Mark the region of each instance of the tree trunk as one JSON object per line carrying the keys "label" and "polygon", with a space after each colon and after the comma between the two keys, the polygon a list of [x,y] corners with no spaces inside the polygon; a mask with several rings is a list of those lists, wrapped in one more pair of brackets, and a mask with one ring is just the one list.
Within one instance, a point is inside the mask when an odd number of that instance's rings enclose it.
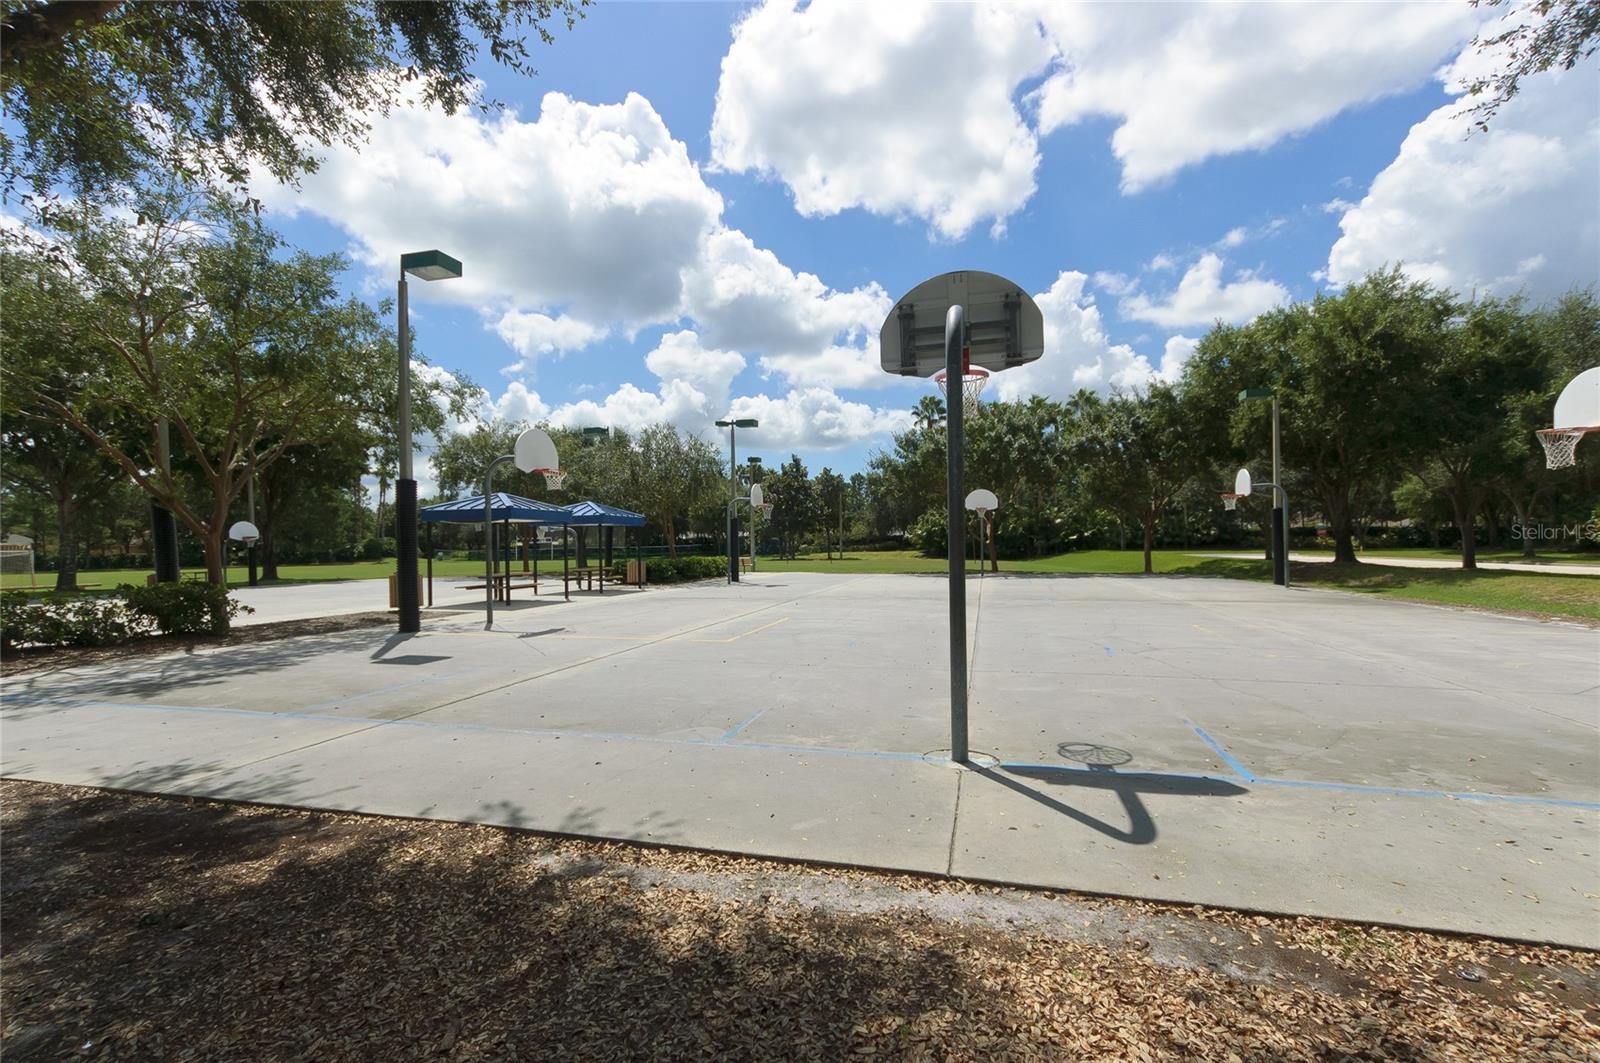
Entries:
{"label": "tree trunk", "polygon": [[1143,528],[1143,574],[1153,574],[1152,556],[1156,517],[1154,512],[1140,517]]}
{"label": "tree trunk", "polygon": [[1534,540],[1529,528],[1529,508],[1519,499],[1513,496],[1510,500],[1512,505],[1516,522],[1515,537],[1519,539],[1521,556],[1527,559],[1533,559],[1536,553]]}
{"label": "tree trunk", "polygon": [[78,557],[75,527],[76,520],[75,503],[70,495],[63,494],[56,497],[57,529],[59,544],[56,592],[75,591],[78,568]]}
{"label": "tree trunk", "polygon": [[1473,570],[1477,568],[1476,558],[1475,509],[1467,490],[1459,489],[1451,493],[1451,500],[1457,526],[1461,535],[1461,566],[1463,570]]}
{"label": "tree trunk", "polygon": [[676,558],[675,526],[674,517],[670,513],[661,519],[664,537],[668,552],[668,557]]}
{"label": "tree trunk", "polygon": [[261,563],[261,579],[267,581],[275,581],[279,579],[275,546],[275,538],[271,522],[266,522],[259,528],[260,538],[258,545],[258,558]]}
{"label": "tree trunk", "polygon": [[1357,563],[1353,542],[1351,513],[1347,496],[1338,493],[1328,501],[1330,530],[1334,541],[1334,563]]}
{"label": "tree trunk", "polygon": [[224,532],[220,522],[214,522],[202,539],[208,582],[220,585],[224,584],[223,552],[225,547]]}

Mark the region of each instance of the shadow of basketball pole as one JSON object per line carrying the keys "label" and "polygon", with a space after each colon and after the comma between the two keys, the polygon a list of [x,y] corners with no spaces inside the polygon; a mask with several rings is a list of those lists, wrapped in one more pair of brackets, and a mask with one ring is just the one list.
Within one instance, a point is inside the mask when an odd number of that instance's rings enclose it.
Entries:
{"label": "shadow of basketball pole", "polygon": [[[1057,813],[1115,840],[1134,845],[1150,844],[1158,837],[1154,820],[1140,798],[1141,794],[1206,797],[1243,795],[1249,791],[1245,788],[1222,780],[1196,776],[1180,776],[1140,773],[1120,773],[1108,766],[1090,766],[1086,768],[1014,767],[996,769],[974,765],[974,772]],[[1073,786],[1114,790],[1128,816],[1130,826],[1125,830],[1097,818],[1009,777],[1021,776],[1058,786]]]}

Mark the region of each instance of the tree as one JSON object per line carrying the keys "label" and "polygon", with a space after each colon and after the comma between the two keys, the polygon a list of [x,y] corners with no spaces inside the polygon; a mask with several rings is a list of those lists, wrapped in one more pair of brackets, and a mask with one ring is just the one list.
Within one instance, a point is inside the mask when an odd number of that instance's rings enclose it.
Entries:
{"label": "tree", "polygon": [[[393,342],[370,307],[338,295],[334,278],[344,264],[339,256],[313,256],[287,249],[250,211],[228,200],[159,190],[143,195],[135,218],[123,222],[87,206],[47,244],[13,230],[6,235],[13,260],[30,259],[29,269],[2,277],[8,330],[42,329],[66,346],[100,352],[78,390],[66,395],[53,387],[51,362],[6,358],[4,384],[18,391],[17,402],[73,428],[111,459],[156,502],[167,508],[202,542],[209,579],[220,583],[228,515],[251,470],[264,472],[290,448],[344,438],[354,422],[373,434],[393,422]],[[204,489],[198,496],[186,491],[177,471],[186,462]],[[442,389],[414,376],[414,388],[425,408]],[[96,411],[107,407],[120,411],[115,432]],[[162,454],[170,428],[172,471]],[[17,275],[40,277],[38,283],[17,283]]]}
{"label": "tree", "polygon": [[708,499],[715,488],[727,484],[721,473],[721,461],[715,449],[699,437],[682,433],[672,425],[663,423],[647,428],[638,435],[635,456],[640,508],[658,523],[671,556],[676,556],[677,523],[680,516],[685,518]]}
{"label": "tree", "polygon": [[[445,496],[482,495],[484,477],[490,463],[500,457],[513,453],[516,439],[528,426],[525,422],[495,419],[475,425],[470,431],[454,433],[439,441],[430,457],[439,491]],[[543,477],[520,471],[513,465],[503,465],[495,471],[495,490],[540,499],[546,492]]]}
{"label": "tree", "polygon": [[1236,395],[1246,387],[1274,387],[1279,395],[1284,467],[1303,476],[1330,523],[1337,562],[1355,563],[1353,535],[1359,495],[1376,480],[1413,462],[1426,444],[1426,378],[1449,340],[1450,323],[1459,310],[1453,296],[1392,270],[1374,273],[1339,293],[1267,312],[1246,326],[1217,326],[1203,338],[1184,368],[1183,389],[1190,415],[1186,430],[1216,451],[1231,446],[1233,457],[1247,459],[1263,453],[1271,435],[1267,403],[1239,403]]}
{"label": "tree", "polygon": [[[102,451],[53,414],[43,403],[29,401],[30,389],[7,386],[0,393],[0,419],[6,479],[44,495],[54,509],[58,542],[57,591],[76,589],[79,503],[104,491],[123,474]],[[6,254],[3,263],[7,310],[0,320],[0,341],[7,363],[33,365],[35,385],[60,400],[77,404],[107,428],[116,420],[115,409],[85,400],[83,382],[94,373],[100,353],[94,346],[62,341],[50,328],[50,319],[29,318],[30,298],[11,299],[11,291],[39,292],[48,288],[51,279],[44,263],[35,257]],[[56,291],[62,301],[74,301],[75,292]]]}
{"label": "tree", "polygon": [[842,560],[843,552],[842,527],[843,523],[843,512],[847,490],[846,480],[825,466],[816,477],[817,509],[819,521],[818,528],[822,533],[829,559],[832,560],[832,546],[835,535],[839,535],[839,552]]}
{"label": "tree", "polygon": [[82,191],[100,191],[136,180],[140,172],[163,172],[243,187],[254,165],[285,181],[315,167],[313,146],[364,141],[370,119],[411,95],[450,113],[477,100],[479,82],[471,70],[481,49],[518,74],[533,74],[526,36],[554,41],[547,24],[562,18],[570,30],[587,0],[441,0],[427,3],[357,2],[282,3],[271,0],[137,2],[133,0],[0,0],[0,66],[7,123],[0,131],[0,161],[8,191],[21,178],[39,194],[64,181]]}
{"label": "tree", "polygon": [[1428,367],[1428,375],[1417,382],[1428,398],[1419,408],[1425,438],[1420,451],[1429,469],[1436,470],[1439,489],[1450,502],[1461,537],[1462,568],[1476,569],[1476,520],[1496,477],[1510,473],[1520,452],[1526,454],[1529,440],[1513,410],[1518,401],[1538,392],[1545,376],[1539,335],[1516,301],[1481,300],[1468,307],[1463,318],[1452,326]]}
{"label": "tree", "polygon": [[1084,402],[1081,418],[1075,423],[1069,450],[1073,462],[1083,470],[1086,494],[1098,504],[1140,525],[1143,531],[1143,572],[1152,574],[1155,530],[1169,503],[1207,462],[1207,456],[1187,430],[1179,393],[1167,385],[1155,384],[1143,395],[1115,395],[1103,401]]}
{"label": "tree", "polygon": [[786,462],[773,474],[769,474],[763,482],[766,500],[774,504],[771,529],[780,538],[780,556],[795,557],[802,536],[818,527],[822,513],[820,497],[805,465],[798,455],[792,454],[790,460]]}
{"label": "tree", "polygon": [[[1569,70],[1600,47],[1600,4],[1592,0],[1530,0],[1511,11],[1502,19],[1503,30],[1486,36],[1481,31],[1473,42],[1478,50],[1492,53],[1504,51],[1508,62],[1502,68],[1469,84],[1468,91],[1472,96],[1490,95],[1469,110],[1479,129],[1486,129],[1501,106],[1516,96],[1523,78],[1557,67]],[[1505,7],[1511,0],[1473,0],[1474,6]]]}

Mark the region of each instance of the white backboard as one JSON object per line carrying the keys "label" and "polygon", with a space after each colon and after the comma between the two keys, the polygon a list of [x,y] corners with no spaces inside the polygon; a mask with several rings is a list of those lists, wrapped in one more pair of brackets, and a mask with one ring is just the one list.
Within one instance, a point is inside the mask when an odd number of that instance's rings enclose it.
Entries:
{"label": "white backboard", "polygon": [[987,489],[975,489],[965,497],[965,509],[972,510],[995,511],[998,507],[998,500],[996,495]]}
{"label": "white backboard", "polygon": [[1252,492],[1252,481],[1249,471],[1245,468],[1240,468],[1236,474],[1234,489],[1234,493],[1243,496],[1249,496]]}
{"label": "white backboard", "polygon": [[920,284],[898,301],[879,332],[882,370],[895,375],[929,377],[945,367],[944,330],[947,310],[954,305],[963,306],[968,328],[971,364],[996,372],[1038,359],[1044,351],[1043,314],[1030,296],[1017,285],[997,275],[978,271],[959,271],[939,275]]}
{"label": "white backboard", "polygon": [[258,540],[260,536],[257,527],[248,521],[240,521],[235,523],[230,527],[228,535],[231,540],[242,542],[248,545]]}
{"label": "white backboard", "polygon": [[752,484],[749,495],[752,506],[759,506],[763,504],[764,500],[764,495],[763,490],[760,484]]}
{"label": "white backboard", "polygon": [[1570,381],[1562,391],[1555,404],[1552,428],[1583,428],[1600,426],[1600,367],[1594,367],[1580,373]]}
{"label": "white backboard", "polygon": [[523,472],[545,469],[559,469],[559,458],[555,446],[547,432],[537,428],[530,428],[520,434],[515,442],[513,456],[516,467]]}

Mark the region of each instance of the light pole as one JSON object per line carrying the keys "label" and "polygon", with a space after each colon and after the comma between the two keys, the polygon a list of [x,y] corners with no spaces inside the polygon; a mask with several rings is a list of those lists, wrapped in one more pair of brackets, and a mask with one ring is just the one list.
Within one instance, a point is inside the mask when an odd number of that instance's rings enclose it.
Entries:
{"label": "light pole", "polygon": [[739,582],[738,552],[735,531],[735,503],[738,497],[738,480],[736,456],[736,429],[741,427],[746,428],[754,428],[760,426],[758,420],[752,418],[738,419],[730,418],[716,421],[715,426],[729,428],[730,450],[730,496],[727,519],[729,574],[729,582]]}
{"label": "light pole", "polygon": [[[1273,583],[1283,586],[1288,586],[1287,514],[1284,502],[1287,494],[1275,489],[1268,542],[1273,562]],[[1272,481],[1274,485],[1281,483],[1280,454],[1279,403],[1276,388],[1254,387],[1242,390],[1237,397],[1240,402],[1271,399],[1271,453]]]}
{"label": "light pole", "polygon": [[410,347],[407,273],[427,281],[462,277],[462,263],[437,249],[403,254],[400,260],[398,291],[399,402],[398,407],[399,477],[396,485],[397,565],[399,616],[399,633],[413,633],[420,630],[420,604],[418,590],[418,499],[413,467],[410,397]]}

